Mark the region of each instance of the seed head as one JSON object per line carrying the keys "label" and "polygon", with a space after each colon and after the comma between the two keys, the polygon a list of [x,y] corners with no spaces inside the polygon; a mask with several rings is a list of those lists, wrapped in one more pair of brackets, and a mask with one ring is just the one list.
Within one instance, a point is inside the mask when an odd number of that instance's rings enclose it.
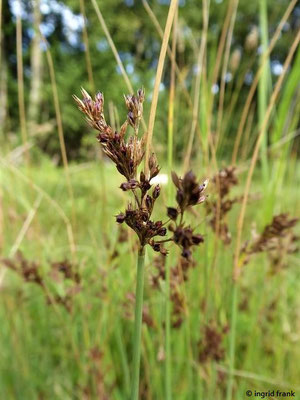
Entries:
{"label": "seed head", "polygon": [[128,110],[127,119],[128,123],[136,130],[142,117],[143,111],[143,104],[145,96],[144,95],[144,90],[140,88],[137,92],[137,96],[133,95],[124,95],[125,103]]}
{"label": "seed head", "polygon": [[154,200],[155,198],[155,200],[159,197],[160,193],[160,186],[158,185],[156,185],[154,189],[152,195]]}
{"label": "seed head", "polygon": [[179,178],[175,172],[172,172],[172,179],[175,186],[177,187],[176,200],[182,212],[184,212],[187,207],[196,205],[201,203],[205,201],[206,197],[204,194],[208,184],[208,180],[206,180],[201,184],[197,183],[196,177],[192,171],[188,171],[185,175],[183,179]]}
{"label": "seed head", "polygon": [[168,207],[167,210],[167,214],[170,219],[175,220],[177,219],[178,213],[177,209],[172,207]]}
{"label": "seed head", "polygon": [[116,222],[119,223],[123,223],[125,220],[125,215],[122,213],[121,213],[117,215],[116,218]]}

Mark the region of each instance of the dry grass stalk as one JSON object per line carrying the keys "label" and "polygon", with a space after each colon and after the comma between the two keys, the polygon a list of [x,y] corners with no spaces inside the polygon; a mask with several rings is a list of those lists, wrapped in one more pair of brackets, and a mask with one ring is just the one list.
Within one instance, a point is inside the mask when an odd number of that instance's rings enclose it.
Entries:
{"label": "dry grass stalk", "polygon": [[[197,60],[196,67],[196,73],[195,86],[193,106],[192,115],[192,121],[190,134],[189,139],[187,146],[186,153],[184,160],[184,171],[187,171],[189,166],[196,129],[198,123],[198,119],[200,99],[200,92],[201,78],[203,69],[205,62],[205,57],[207,41],[208,21],[208,5],[206,0],[203,0],[203,30],[201,38],[201,42],[199,47]],[[202,139],[200,143],[203,149]]]}
{"label": "dry grass stalk", "polygon": [[177,7],[178,0],[171,0],[165,29],[160,53],[158,63],[155,80],[150,111],[147,135],[146,141],[145,162],[145,174],[147,178],[149,171],[149,167],[150,147],[151,147],[153,131],[155,119],[159,91],[164,63],[165,58],[172,25],[175,14]]}
{"label": "dry grass stalk", "polygon": [[62,119],[60,108],[57,88],[54,68],[53,61],[46,38],[45,38],[40,30],[40,34],[46,48],[46,54],[49,70],[50,76],[53,95],[53,99],[55,110],[57,125],[60,146],[63,163],[67,185],[68,192],[72,203],[73,221],[74,223],[75,216],[73,191],[70,177],[68,161],[66,149],[65,144],[63,128]]}
{"label": "dry grass stalk", "polygon": [[[176,76],[178,79],[179,84],[183,94],[186,100],[187,104],[192,111],[193,108],[193,101],[186,87],[185,81],[185,77],[183,73],[179,68],[175,56],[175,52],[173,55],[173,51],[168,45],[167,50],[167,54],[171,61],[172,65],[174,65]],[[155,15],[146,0],[142,0],[145,8],[149,16],[162,40],[163,38],[163,31]],[[196,129],[199,139],[199,140],[203,147],[202,139],[198,119],[196,122]],[[176,38],[176,43],[178,38],[178,32]],[[207,3],[207,0],[205,0],[204,3]]]}
{"label": "dry grass stalk", "polygon": [[232,43],[233,31],[236,18],[237,11],[239,0],[234,0],[233,5],[231,16],[230,23],[228,31],[226,44],[224,58],[222,71],[221,76],[220,94],[219,98],[218,113],[217,119],[216,140],[216,146],[217,148],[220,138],[221,134],[221,130],[223,115],[223,110],[225,94],[226,75],[228,68],[231,44]]}
{"label": "dry grass stalk", "polygon": [[9,163],[4,160],[0,160],[0,161],[5,168],[9,169],[19,178],[25,182],[30,185],[33,190],[42,195],[58,214],[62,219],[66,227],[70,250],[72,258],[74,262],[76,258],[76,249],[73,231],[72,225],[71,225],[70,221],[66,215],[63,210],[55,200],[44,191],[44,190],[34,183],[18,169],[10,163]]}
{"label": "dry grass stalk", "polygon": [[96,91],[95,90],[95,87],[93,73],[90,54],[89,48],[89,44],[87,26],[87,22],[85,8],[85,0],[80,0],[80,11],[82,15],[84,21],[82,33],[85,49],[86,67],[87,65],[88,78],[92,92]]}

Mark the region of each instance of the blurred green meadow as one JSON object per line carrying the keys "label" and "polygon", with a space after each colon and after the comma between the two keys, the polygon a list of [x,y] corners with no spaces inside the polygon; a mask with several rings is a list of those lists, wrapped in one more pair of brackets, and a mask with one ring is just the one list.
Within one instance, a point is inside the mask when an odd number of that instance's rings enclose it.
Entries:
{"label": "blurred green meadow", "polygon": [[[28,2],[3,0],[0,4],[1,16],[0,213],[0,400],[130,399],[137,240],[129,227],[115,223],[115,216],[127,206],[128,196],[119,187],[123,181],[113,165],[100,151],[95,135],[81,116],[71,96],[83,86],[93,93],[98,90],[104,91],[106,119],[117,131],[126,117],[122,95],[129,92],[111,49],[111,43],[100,21],[98,5],[134,89],[144,86],[146,94],[144,118],[147,126],[161,41],[157,23],[164,30],[170,1],[55,2],[45,1]],[[300,292],[299,223],[273,240],[274,248],[251,254],[243,266],[244,249],[256,241],[275,216],[288,213],[288,218],[300,218],[299,186],[300,52],[300,9],[296,1],[204,1],[180,1],[169,41],[170,49],[165,59],[153,140],[162,174],[169,175],[168,183],[163,183],[155,217],[166,220],[166,206],[175,206],[174,187],[170,178],[170,166],[180,177],[191,168],[201,182],[209,178],[207,202],[223,202],[214,176],[232,165],[238,181],[225,199],[234,201],[232,207],[219,220],[229,232],[228,241],[217,234],[206,204],[201,204],[186,218],[204,237],[204,243],[195,250],[192,263],[186,271],[178,249],[170,250],[167,263],[171,268],[171,398],[178,400],[247,399],[246,391],[293,390],[300,396]],[[146,256],[140,387],[140,399],[167,399],[165,373],[166,283],[164,277],[156,279],[162,260],[148,245]],[[234,280],[236,252],[241,270],[238,280]],[[247,199],[244,220],[242,210],[245,195]]]}

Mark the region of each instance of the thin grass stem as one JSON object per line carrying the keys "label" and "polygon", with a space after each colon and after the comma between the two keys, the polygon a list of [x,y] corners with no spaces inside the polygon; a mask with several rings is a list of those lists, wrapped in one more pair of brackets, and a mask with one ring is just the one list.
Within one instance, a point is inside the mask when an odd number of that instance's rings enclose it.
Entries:
{"label": "thin grass stem", "polygon": [[[175,58],[172,52],[172,50],[169,45],[167,48],[167,53],[169,58],[174,65],[176,76],[178,78],[178,82],[181,90],[189,108],[192,112],[193,108],[193,101],[186,87],[184,75],[180,70]],[[163,31],[154,13],[146,0],[142,0],[144,7],[148,14],[161,39],[163,39]],[[201,148],[205,153],[204,154],[207,160],[208,155],[205,151],[206,149],[202,139],[202,135],[198,119],[196,121],[196,130]]]}
{"label": "thin grass stem", "polygon": [[59,99],[55,75],[55,71],[52,56],[46,39],[40,31],[41,37],[46,47],[46,55],[49,71],[51,83],[53,97],[53,101],[55,109],[56,118],[60,147],[66,180],[66,184],[69,196],[72,206],[72,219],[74,225],[75,223],[75,210],[73,190],[70,176],[68,160],[65,143],[63,127],[62,117],[60,109]]}
{"label": "thin grass stem", "polygon": [[85,47],[85,55],[87,70],[90,87],[90,88],[94,94],[95,91],[95,87],[93,73],[90,54],[89,45],[88,35],[87,26],[87,21],[85,9],[85,4],[84,0],[80,0],[80,11],[82,15],[84,21],[82,33],[84,45]]}
{"label": "thin grass stem", "polygon": [[3,159],[0,159],[0,163],[6,168],[10,170],[19,178],[25,182],[31,185],[32,189],[41,194],[50,205],[55,209],[62,219],[66,227],[70,250],[74,261],[76,257],[76,248],[74,238],[73,230],[70,221],[63,210],[60,206],[50,195],[37,185],[34,183],[25,175],[18,169],[11,164],[7,162]]}
{"label": "thin grass stem", "polygon": [[[16,16],[16,36],[17,58],[17,70],[18,92],[18,98],[19,114],[21,133],[23,145],[24,145],[26,149],[25,154],[25,159],[28,166],[29,163],[29,153],[27,145],[27,139],[26,115],[25,108],[24,91],[23,68],[22,33],[22,21],[21,16],[19,11]],[[21,9],[21,4],[19,0],[19,9]]]}
{"label": "thin grass stem", "polygon": [[[262,125],[264,117],[266,112],[268,99],[268,84],[270,80],[269,71],[269,58],[267,58],[265,63],[263,67],[262,73],[259,80],[258,89],[258,115],[260,127]],[[261,61],[263,61],[263,53],[267,50],[268,44],[268,30],[267,7],[267,0],[260,0],[259,3],[259,14],[261,37],[261,44],[263,51],[261,58]],[[267,136],[267,132],[265,129],[263,133],[262,131],[261,149],[260,148],[261,153],[262,171],[264,180],[264,184],[267,185],[268,181],[269,169],[268,165],[267,148],[268,141]]]}
{"label": "thin grass stem", "polygon": [[162,77],[163,68],[171,30],[172,25],[177,7],[178,3],[178,0],[172,0],[170,4],[168,15],[161,47],[158,63],[155,80],[152,99],[149,119],[147,135],[146,139],[145,162],[145,175],[147,176],[149,171],[149,167],[148,162],[150,154],[150,147],[151,147],[153,131],[155,119],[158,100],[159,90]]}
{"label": "thin grass stem", "polygon": [[[97,0],[91,0],[99,21],[106,37],[110,47],[117,62],[119,68],[124,79],[126,85],[129,91],[133,94],[134,90],[131,83],[127,73],[122,62],[116,47],[111,36],[106,24],[105,20],[96,1]],[[141,123],[142,122],[143,127],[146,131],[147,127],[146,124],[143,118],[142,117]]]}
{"label": "thin grass stem", "polygon": [[219,142],[221,134],[223,118],[223,112],[225,96],[225,92],[226,76],[228,68],[229,59],[234,27],[236,19],[238,5],[239,1],[235,0],[233,6],[230,23],[228,31],[224,58],[221,75],[221,79],[220,92],[218,110],[217,122],[216,145],[217,149]]}
{"label": "thin grass stem", "polygon": [[[172,367],[171,357],[172,359],[171,350],[171,312],[170,289],[170,260],[168,256],[166,263],[166,280],[165,303],[165,344],[166,348],[165,350],[166,354],[165,363],[165,390],[166,400],[170,400],[172,397]],[[173,167],[173,153],[174,131],[174,111],[175,89],[175,73],[176,55],[177,33],[178,9],[176,10],[173,27],[172,42],[172,53],[171,66],[170,85],[169,102],[168,125],[168,168],[170,173]],[[168,204],[171,200],[172,194],[172,186],[169,184],[168,197]]]}
{"label": "thin grass stem", "polygon": [[231,307],[231,321],[230,325],[229,348],[229,377],[227,387],[227,391],[226,400],[232,400],[232,394],[234,379],[234,373],[235,351],[235,346],[236,328],[237,308],[238,286],[238,282],[233,282],[232,302]]}
{"label": "thin grass stem", "polygon": [[201,79],[204,61],[205,59],[204,55],[206,51],[207,40],[208,24],[208,18],[209,20],[208,11],[208,5],[206,0],[203,0],[203,32],[198,52],[196,68],[197,71],[195,81],[195,86],[192,116],[192,122],[189,140],[187,146],[186,155],[184,159],[184,166],[183,168],[185,172],[189,167],[192,150],[194,139],[195,134],[198,121],[199,110],[200,96],[200,91]]}
{"label": "thin grass stem", "polygon": [[138,400],[139,396],[139,390],[140,368],[141,342],[142,321],[143,301],[144,279],[145,250],[143,246],[139,251],[137,263],[136,295],[135,310],[134,334],[133,339],[133,370],[132,379],[131,396],[131,400]]}

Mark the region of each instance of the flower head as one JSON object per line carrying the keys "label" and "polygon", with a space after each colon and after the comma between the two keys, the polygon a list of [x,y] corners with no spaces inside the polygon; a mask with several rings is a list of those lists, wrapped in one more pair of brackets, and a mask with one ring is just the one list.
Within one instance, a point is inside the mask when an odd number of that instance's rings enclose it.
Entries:
{"label": "flower head", "polygon": [[125,103],[128,110],[127,119],[128,123],[136,130],[142,117],[143,111],[143,104],[145,96],[144,91],[143,89],[139,89],[136,96],[134,95],[124,95]]}

